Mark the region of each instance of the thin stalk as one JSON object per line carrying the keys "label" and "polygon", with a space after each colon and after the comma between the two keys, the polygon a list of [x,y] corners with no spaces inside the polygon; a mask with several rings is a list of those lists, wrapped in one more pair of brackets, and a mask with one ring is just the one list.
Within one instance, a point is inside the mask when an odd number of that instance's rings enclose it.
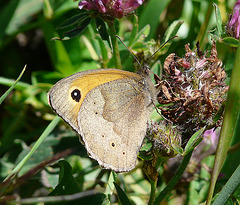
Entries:
{"label": "thin stalk", "polygon": [[155,205],[159,205],[160,203],[173,188],[175,185],[180,179],[188,164],[192,154],[192,151],[190,152],[184,157],[182,162],[176,173],[173,177],[169,182],[167,186],[162,190],[155,200],[153,204]]}
{"label": "thin stalk", "polygon": [[153,205],[153,203],[155,199],[156,194],[154,193],[156,193],[157,181],[158,180],[151,180],[150,178],[151,186],[151,191],[149,200],[148,205]]}
{"label": "thin stalk", "polygon": [[108,23],[110,34],[112,44],[113,54],[114,59],[116,68],[118,69],[122,69],[121,63],[119,50],[118,45],[118,41],[116,37],[116,32],[114,24],[114,22],[110,21],[112,22],[108,22]]}
{"label": "thin stalk", "polygon": [[[148,205],[153,205],[156,195],[156,191],[157,185],[158,177],[153,177],[153,176],[151,177],[146,173],[149,179],[151,186],[151,191],[149,200]],[[166,160],[162,158],[158,158],[155,165],[155,168],[158,174],[159,171],[159,168],[161,164]]]}
{"label": "thin stalk", "polygon": [[18,82],[21,78],[22,76],[25,71],[26,67],[26,65],[25,65],[19,76],[11,87],[0,97],[0,105],[4,100],[14,88]]}
{"label": "thin stalk", "polygon": [[240,165],[239,165],[230,178],[220,192],[216,198],[213,204],[214,205],[225,205],[230,197],[231,197],[239,185],[240,181]]}
{"label": "thin stalk", "polygon": [[240,111],[240,88],[239,84],[240,74],[240,40],[239,42],[234,67],[232,71],[230,86],[229,88],[227,100],[224,116],[223,122],[219,138],[218,146],[216,151],[214,163],[213,170],[208,193],[206,205],[210,205],[213,195],[216,182],[221,169],[225,159],[233,136],[235,131],[235,134],[240,131],[236,129],[237,122]]}

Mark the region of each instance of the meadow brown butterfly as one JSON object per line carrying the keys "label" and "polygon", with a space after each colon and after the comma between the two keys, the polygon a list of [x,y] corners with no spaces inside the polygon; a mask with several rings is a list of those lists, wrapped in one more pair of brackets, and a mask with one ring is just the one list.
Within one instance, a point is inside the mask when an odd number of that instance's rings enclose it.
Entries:
{"label": "meadow brown butterfly", "polygon": [[63,79],[56,83],[50,90],[48,94],[49,103],[55,112],[65,121],[81,136],[81,140],[85,147],[90,157],[96,160],[103,168],[113,170],[117,172],[130,171],[135,167],[138,153],[146,133],[147,124],[156,99],[156,90],[147,71],[142,71],[138,74],[126,71],[115,69],[98,69],[80,72]]}

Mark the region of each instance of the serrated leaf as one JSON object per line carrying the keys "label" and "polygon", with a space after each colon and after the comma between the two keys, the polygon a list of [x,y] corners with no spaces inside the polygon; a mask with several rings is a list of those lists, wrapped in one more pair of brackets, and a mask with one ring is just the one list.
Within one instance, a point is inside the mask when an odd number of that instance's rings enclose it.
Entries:
{"label": "serrated leaf", "polygon": [[227,45],[232,47],[237,48],[239,43],[239,40],[236,39],[232,37],[226,37],[222,39],[223,42],[227,44]]}
{"label": "serrated leaf", "polygon": [[114,185],[117,191],[117,192],[119,199],[120,200],[122,204],[127,205],[133,205],[133,204],[130,200],[126,194],[121,188],[122,187],[118,186],[114,181]]}
{"label": "serrated leaf", "polygon": [[65,33],[64,36],[65,37],[61,40],[68,40],[77,36],[83,33],[83,32],[90,23],[91,22],[91,18],[88,18],[84,20],[78,28],[76,28],[70,31]]}
{"label": "serrated leaf", "polygon": [[215,9],[215,14],[217,26],[219,37],[222,35],[222,20],[221,13],[218,6],[216,6],[218,5],[214,3],[213,5]]}

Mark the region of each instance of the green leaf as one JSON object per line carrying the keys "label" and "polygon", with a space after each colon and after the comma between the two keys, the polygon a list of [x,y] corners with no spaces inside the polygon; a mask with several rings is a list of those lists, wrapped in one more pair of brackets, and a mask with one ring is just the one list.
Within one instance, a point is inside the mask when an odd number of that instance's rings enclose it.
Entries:
{"label": "green leaf", "polygon": [[184,152],[181,146],[174,144],[171,145],[176,152],[182,156],[184,155]]}
{"label": "green leaf", "polygon": [[98,28],[96,28],[102,39],[102,40],[106,40],[111,48],[110,38],[109,34],[107,30],[106,24],[105,23],[101,18],[97,17],[96,19],[95,17],[96,27]]}
{"label": "green leaf", "polygon": [[54,12],[53,11],[53,7],[50,1],[51,0],[44,0],[43,11],[45,18],[50,20],[51,19],[52,19]]}
{"label": "green leaf", "polygon": [[117,191],[117,192],[119,199],[123,205],[133,205],[133,204],[127,196],[125,192],[122,190],[120,186],[118,186],[114,181],[114,185]]}
{"label": "green leaf", "polygon": [[150,31],[150,25],[148,24],[144,26],[138,33],[136,37],[136,39],[138,39],[142,36],[140,35],[143,35],[147,37],[149,35]]}
{"label": "green leaf", "polygon": [[218,4],[213,3],[213,5],[215,9],[215,16],[217,25],[217,29],[218,31],[219,37],[222,36],[222,19],[220,10],[218,6],[216,5]]}
{"label": "green leaf", "polygon": [[[67,0],[57,0],[59,1],[53,0],[47,0],[45,1],[49,1],[52,7],[54,13],[54,17],[55,16],[63,15],[66,11],[72,10],[75,10],[77,7],[77,2],[69,0],[65,1]],[[78,10],[78,12],[81,12],[81,10]]]}
{"label": "green leaf", "polygon": [[0,105],[4,100],[14,88],[18,82],[21,78],[24,72],[25,72],[26,66],[27,65],[25,65],[19,76],[12,86],[0,97]]}
{"label": "green leaf", "polygon": [[108,61],[109,61],[108,57],[108,53],[107,46],[104,42],[102,38],[100,36],[96,36],[97,40],[98,39],[101,52],[102,58],[102,66],[103,68],[107,68]]}
{"label": "green leaf", "polygon": [[0,45],[2,40],[2,39],[6,33],[6,30],[10,23],[18,6],[19,2],[19,0],[11,0],[13,1],[9,1],[9,2],[5,7],[1,9],[0,16],[0,28],[1,26],[0,33]]}
{"label": "green leaf", "polygon": [[107,184],[106,191],[105,189],[105,194],[109,196],[113,194],[114,188],[114,180],[115,182],[113,171],[111,171]]}
{"label": "green leaf", "polygon": [[140,52],[144,50],[148,50],[149,48],[146,44],[146,43],[138,41],[137,40],[134,44],[133,42],[132,49],[138,52]]}
{"label": "green leaf", "polygon": [[131,35],[129,41],[128,47],[132,47],[131,46],[134,42],[136,39],[136,38],[138,31],[138,16],[137,15],[133,15],[133,27],[131,33]]}
{"label": "green leaf", "polygon": [[236,39],[232,37],[226,37],[221,40],[229,46],[232,47],[237,48],[239,43],[239,40]]}
{"label": "green leaf", "polygon": [[[100,193],[96,193],[96,194],[90,196],[84,197],[78,200],[76,200],[76,205],[93,205],[91,204],[98,205],[110,205],[110,202],[105,194]],[[70,204],[72,204],[71,202]]]}
{"label": "green leaf", "polygon": [[76,25],[82,24],[80,23],[82,22],[88,18],[89,18],[89,13],[85,12],[82,12],[78,14],[73,16],[65,21],[56,28],[58,29],[62,29]]}
{"label": "green leaf", "polygon": [[141,151],[149,151],[151,149],[152,145],[151,141],[150,143],[149,141],[148,143],[142,146],[140,150]]}
{"label": "green leaf", "polygon": [[170,25],[165,33],[164,40],[164,42],[175,36],[176,36],[177,33],[179,29],[183,23],[183,21],[177,20],[176,21],[172,21],[174,22]]}
{"label": "green leaf", "polygon": [[44,131],[32,148],[30,151],[21,161],[8,175],[4,181],[6,180],[13,175],[17,174],[27,162],[38,148],[42,143],[44,140],[52,131],[57,125],[61,118],[57,117],[52,120],[52,121]]}
{"label": "green leaf", "polygon": [[68,50],[66,48],[66,43],[62,41],[55,41],[51,40],[54,36],[58,36],[58,34],[56,31],[54,26],[51,22],[47,21],[43,24],[42,23],[42,28],[46,42],[46,46],[47,46],[49,53],[50,58],[51,56],[52,64],[54,65],[55,69],[62,73],[66,76],[73,74],[75,70],[71,60],[70,57]]}
{"label": "green leaf", "polygon": [[[158,76],[159,76],[160,80],[162,77],[162,66],[159,60],[158,60],[152,65],[151,70],[152,72]],[[152,77],[152,81],[154,81],[154,77]]]}
{"label": "green leaf", "polygon": [[206,127],[203,127],[192,135],[187,144],[184,151],[184,155],[188,154],[191,151],[200,143],[202,139],[202,135],[205,130]]}
{"label": "green leaf", "polygon": [[[14,13],[10,23],[7,28],[6,32],[9,36],[10,35],[16,32],[23,26],[24,26],[32,20],[32,17],[42,10],[43,6],[43,1],[41,0],[20,0],[17,8]],[[14,3],[14,1],[16,2],[18,0],[12,0]],[[8,19],[9,18],[4,18],[4,20]]]}
{"label": "green leaf", "polygon": [[[31,169],[39,164],[45,160],[53,156],[53,150],[52,146],[58,144],[59,142],[60,141],[53,136],[48,136],[48,138],[42,142],[38,148],[33,154],[31,157],[31,160],[28,160],[25,164],[24,166],[18,174],[18,176],[21,176],[27,172]],[[18,156],[16,163],[20,163],[20,161],[30,152],[29,147],[28,147],[25,145],[23,150]],[[32,146],[35,144],[33,143],[34,144],[30,146]]]}
{"label": "green leaf", "polygon": [[80,188],[76,180],[72,175],[72,169],[70,165],[67,161],[63,160],[62,160],[58,162],[60,167],[59,182],[59,183],[56,187],[49,195],[52,196],[64,195],[73,194],[79,192],[80,192]]}
{"label": "green leaf", "polygon": [[81,24],[81,25],[74,29],[70,31],[65,33],[64,36],[65,37],[61,40],[68,40],[73,38],[82,34],[86,28],[90,23],[92,19],[92,18],[89,17],[85,19]]}

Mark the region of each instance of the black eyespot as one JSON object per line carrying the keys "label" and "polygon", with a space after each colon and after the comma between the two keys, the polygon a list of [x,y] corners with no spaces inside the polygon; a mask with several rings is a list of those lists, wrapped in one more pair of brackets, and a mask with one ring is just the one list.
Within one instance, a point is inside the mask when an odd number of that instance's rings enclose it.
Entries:
{"label": "black eyespot", "polygon": [[80,90],[76,89],[74,89],[71,93],[71,95],[72,99],[76,101],[77,102],[79,102],[81,98],[81,94]]}
{"label": "black eyespot", "polygon": [[123,155],[125,155],[125,152],[123,152]]}
{"label": "black eyespot", "polygon": [[115,143],[112,143],[112,147],[115,147]]}

